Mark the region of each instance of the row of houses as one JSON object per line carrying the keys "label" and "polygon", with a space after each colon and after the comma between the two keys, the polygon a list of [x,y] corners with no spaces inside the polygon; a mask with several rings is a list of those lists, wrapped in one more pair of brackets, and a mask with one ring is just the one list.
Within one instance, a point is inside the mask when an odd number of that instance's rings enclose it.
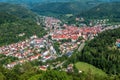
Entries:
{"label": "row of houses", "polygon": [[66,42],[62,44],[61,43],[59,50],[60,48],[61,53],[64,54],[70,51],[72,51],[78,47],[78,44],[76,43]]}
{"label": "row of houses", "polygon": [[[47,60],[52,59],[56,56],[53,55],[57,53],[56,52],[54,48],[51,44],[51,42],[49,42],[44,38],[39,38],[35,35],[33,35],[30,39],[16,43],[15,43],[8,45],[0,47],[0,54],[3,54],[7,56],[17,57],[19,60],[15,62],[13,62],[7,65],[8,68],[14,67],[15,65],[20,64],[26,61],[32,61],[36,59],[39,59],[39,57],[42,57],[42,61],[45,62]],[[45,48],[44,49],[44,50],[41,49]]]}
{"label": "row of houses", "polygon": [[80,28],[73,26],[66,26],[68,25],[64,26],[66,28],[62,30],[58,30],[54,31],[55,32],[51,35],[53,40],[57,40],[66,39],[70,39],[73,41],[79,40],[77,39],[82,36],[85,40],[87,40],[90,34],[91,35],[95,36],[102,31],[102,27],[101,26],[89,27],[84,27]]}
{"label": "row of houses", "polygon": [[38,59],[41,55],[42,54],[38,54],[33,56],[32,56],[25,59],[22,59],[18,61],[16,61],[6,65],[7,68],[12,68],[16,65],[18,64],[22,64],[26,62],[31,61]]}
{"label": "row of houses", "polygon": [[44,24],[45,22],[46,29],[50,29],[51,30],[59,28],[60,26],[61,21],[58,19],[51,17],[45,17]]}

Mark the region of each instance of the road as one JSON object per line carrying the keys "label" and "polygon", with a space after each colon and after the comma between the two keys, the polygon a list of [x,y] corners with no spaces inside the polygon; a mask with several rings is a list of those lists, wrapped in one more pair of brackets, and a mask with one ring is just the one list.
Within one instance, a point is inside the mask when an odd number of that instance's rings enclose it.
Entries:
{"label": "road", "polygon": [[63,65],[66,61],[67,60],[63,61],[62,63],[56,65],[53,69],[57,68]]}
{"label": "road", "polygon": [[81,52],[85,45],[85,42],[84,42],[79,46],[78,51]]}

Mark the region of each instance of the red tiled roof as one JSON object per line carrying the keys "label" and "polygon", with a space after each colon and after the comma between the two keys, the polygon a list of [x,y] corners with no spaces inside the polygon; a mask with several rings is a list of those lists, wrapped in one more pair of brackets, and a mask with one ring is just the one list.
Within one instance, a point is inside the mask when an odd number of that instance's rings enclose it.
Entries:
{"label": "red tiled roof", "polygon": [[120,44],[120,39],[116,39],[118,40],[115,42],[119,42]]}

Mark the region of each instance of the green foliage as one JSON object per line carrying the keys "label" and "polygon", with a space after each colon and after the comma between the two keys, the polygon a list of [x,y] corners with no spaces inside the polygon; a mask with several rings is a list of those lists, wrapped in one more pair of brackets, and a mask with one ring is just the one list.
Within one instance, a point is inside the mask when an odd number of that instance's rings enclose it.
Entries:
{"label": "green foliage", "polygon": [[[0,46],[5,45],[6,45],[20,41],[24,40],[35,34],[40,37],[41,37],[46,33],[42,27],[37,25],[34,18],[35,18],[36,14],[31,11],[28,9],[22,6],[13,4],[4,3],[0,3]],[[19,34],[24,34],[22,33],[26,34],[23,36],[19,36]]]}
{"label": "green foliage", "polygon": [[20,80],[28,80],[31,76],[35,75],[35,73],[31,71],[30,72],[26,72],[20,76]]}
{"label": "green foliage", "polygon": [[5,80],[5,76],[0,72],[0,80]]}
{"label": "green foliage", "polygon": [[17,66],[12,69],[9,69],[9,70],[2,67],[0,67],[0,80],[70,80],[68,75],[64,72],[54,71],[54,70],[43,72],[36,68],[32,67],[33,66],[29,63],[25,63],[25,64]]}
{"label": "green foliage", "polygon": [[[32,65],[28,63],[25,64],[16,66],[12,69],[8,69],[1,67],[0,68],[0,80],[119,80],[119,76],[113,76],[105,77],[98,75],[93,75],[90,69],[88,72],[89,73],[83,73],[85,72],[78,74],[80,73],[68,73],[68,74],[65,72],[58,71],[52,70],[49,71],[49,70],[45,72],[39,70],[39,69],[33,67],[29,67]],[[25,70],[27,67],[27,70],[23,71],[23,67]]]}
{"label": "green foliage", "polygon": [[23,6],[14,4],[4,3],[0,3],[0,12],[9,14],[10,15],[16,16],[20,18],[34,18],[36,14],[32,12],[32,11],[28,9]]}
{"label": "green foliage", "polygon": [[44,75],[40,77],[40,80],[69,80],[69,78],[65,72],[61,72],[55,71],[51,70],[53,71],[47,71],[43,74]]}
{"label": "green foliage", "polygon": [[97,6],[85,12],[79,14],[78,16],[81,17],[81,16],[89,19],[95,19],[93,18],[98,19],[106,19],[104,18],[110,19],[110,22],[120,22],[120,14],[119,16],[120,12],[120,8],[119,5],[120,7],[120,2],[115,2],[111,3],[104,3]]}
{"label": "green foliage", "polygon": [[18,60],[18,58],[10,56],[7,56],[0,54],[0,65],[5,65],[10,63],[16,60]]}
{"label": "green foliage", "polygon": [[77,69],[78,69],[84,72],[89,72],[89,70],[91,70],[91,74],[103,76],[104,77],[108,75],[100,69],[99,69],[94,66],[93,65],[82,62],[77,62],[75,65]]}
{"label": "green foliage", "polygon": [[10,23],[11,22],[17,21],[18,19],[19,18],[15,16],[7,13],[1,12],[0,13],[0,24],[8,22]]}
{"label": "green foliage", "polygon": [[[33,35],[36,34],[40,37],[42,37],[45,33],[44,29],[40,26],[37,26],[34,22],[27,20],[23,21],[25,20],[22,20],[18,21],[9,23],[5,23],[0,25],[0,46],[3,45],[4,45],[8,44],[13,43],[24,40],[24,39],[28,38]],[[22,33],[26,34],[23,36],[19,36],[19,34],[23,34]]]}
{"label": "green foliage", "polygon": [[37,4],[33,5],[32,11],[34,11],[42,15],[53,16],[57,16],[63,14],[61,15],[66,14],[73,14],[80,13],[87,10],[92,8],[97,5],[98,5],[99,2],[97,2],[93,5],[89,4],[89,1],[93,1],[91,0],[83,0],[85,1],[80,1],[76,2],[78,1],[72,2],[61,2],[51,3],[41,4]]}
{"label": "green foliage", "polygon": [[59,50],[60,45],[58,41],[57,43],[56,40],[53,45],[53,46],[55,49],[58,55],[60,52],[60,48]]}
{"label": "green foliage", "polygon": [[41,74],[33,76],[32,77],[27,80],[39,80],[39,79],[41,76]]}
{"label": "green foliage", "polygon": [[71,39],[63,39],[59,41],[63,43],[67,42],[71,42]]}
{"label": "green foliage", "polygon": [[106,31],[98,35],[98,37],[94,37],[96,38],[87,43],[81,54],[79,52],[79,57],[78,57],[80,61],[84,61],[89,63],[105,71],[106,73],[111,74],[120,74],[120,50],[115,47],[116,38],[117,39],[119,39],[120,37],[120,28],[118,29]]}

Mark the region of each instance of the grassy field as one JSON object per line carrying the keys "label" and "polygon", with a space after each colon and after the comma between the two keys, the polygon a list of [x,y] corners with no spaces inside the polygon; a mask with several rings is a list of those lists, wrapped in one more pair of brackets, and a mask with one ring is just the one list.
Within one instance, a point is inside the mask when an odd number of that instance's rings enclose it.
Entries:
{"label": "grassy field", "polygon": [[89,71],[93,72],[92,73],[92,74],[96,74],[102,76],[107,76],[107,74],[100,69],[99,69],[92,65],[84,62],[77,62],[75,65],[78,70],[83,71],[86,73]]}

